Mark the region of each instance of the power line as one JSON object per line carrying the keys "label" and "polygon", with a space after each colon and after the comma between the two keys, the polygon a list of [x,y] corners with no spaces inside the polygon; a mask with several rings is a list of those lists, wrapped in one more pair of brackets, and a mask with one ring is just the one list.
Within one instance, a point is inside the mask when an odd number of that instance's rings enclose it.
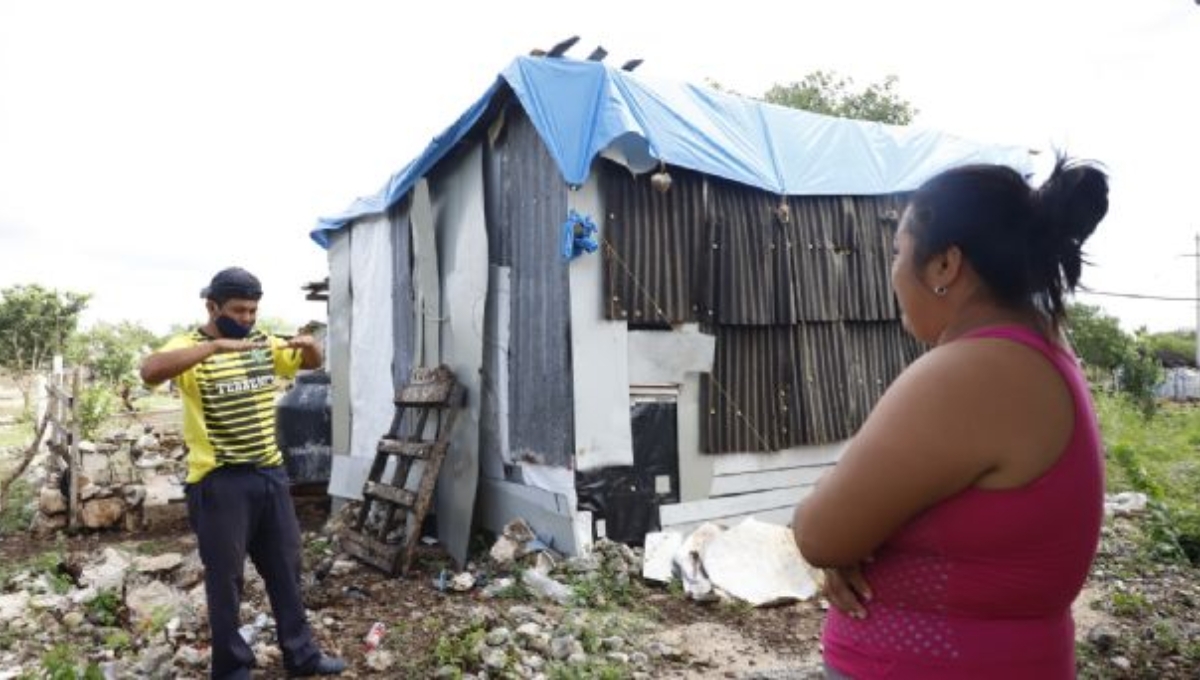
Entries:
{"label": "power line", "polygon": [[1076,294],[1139,299],[1162,301],[1185,302],[1200,302],[1200,298],[1192,297],[1187,297],[1165,296],[1145,294],[1113,292],[1078,289]]}

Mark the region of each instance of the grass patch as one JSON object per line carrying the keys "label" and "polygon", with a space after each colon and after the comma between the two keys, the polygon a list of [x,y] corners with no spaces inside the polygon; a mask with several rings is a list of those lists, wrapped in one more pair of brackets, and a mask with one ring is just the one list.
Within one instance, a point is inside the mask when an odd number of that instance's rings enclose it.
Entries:
{"label": "grass patch", "polygon": [[1197,459],[1200,454],[1200,409],[1194,405],[1166,403],[1151,417],[1146,417],[1135,404],[1120,395],[1098,394],[1094,397],[1108,459],[1107,471],[1109,492],[1134,490],[1145,493],[1150,500],[1146,550],[1150,558],[1161,561],[1186,559],[1195,565],[1200,563],[1200,463]]}
{"label": "grass patch", "polygon": [[13,424],[0,426],[0,448],[21,447],[27,447],[32,441],[34,433],[31,424],[23,422],[18,422]]}
{"label": "grass patch", "polygon": [[163,391],[152,391],[145,395],[134,399],[133,402],[135,409],[139,412],[166,410],[181,407],[181,400],[177,397],[172,396]]}
{"label": "grass patch", "polygon": [[118,624],[120,620],[120,611],[123,605],[121,595],[114,590],[108,589],[101,591],[93,598],[85,603],[86,618],[96,624],[105,627],[112,627]]}
{"label": "grass patch", "polygon": [[34,491],[28,481],[22,478],[14,480],[8,489],[0,515],[0,535],[6,535],[24,532],[30,527],[35,511],[33,503]]}
{"label": "grass patch", "polygon": [[457,632],[444,635],[439,638],[434,650],[434,657],[437,667],[450,666],[463,670],[477,666],[479,660],[476,650],[483,644],[486,632],[482,624],[472,624]]}
{"label": "grass patch", "polygon": [[1150,607],[1149,602],[1140,594],[1128,592],[1116,592],[1111,595],[1110,606],[1112,613],[1116,616],[1127,618],[1140,618],[1144,612],[1148,611]]}
{"label": "grass patch", "polygon": [[104,680],[104,675],[97,664],[93,662],[81,664],[76,660],[71,646],[66,644],[57,644],[44,654],[41,659],[42,675],[36,677],[51,680]]}

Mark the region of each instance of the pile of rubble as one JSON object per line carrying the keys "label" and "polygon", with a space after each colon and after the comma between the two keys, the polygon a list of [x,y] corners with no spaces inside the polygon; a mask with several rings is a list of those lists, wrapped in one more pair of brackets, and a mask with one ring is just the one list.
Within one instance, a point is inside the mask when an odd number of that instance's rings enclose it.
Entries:
{"label": "pile of rubble", "polygon": [[[81,526],[90,529],[123,528],[127,530],[145,529],[158,522],[183,518],[183,481],[186,476],[186,450],[179,435],[172,431],[160,432],[149,426],[135,425],[128,430],[117,433],[97,442],[83,441],[79,443],[80,465],[78,518]],[[32,529],[36,536],[46,536],[69,525],[67,494],[69,487],[69,477],[59,457],[51,456],[49,469],[42,474],[37,501],[38,506]]]}
{"label": "pile of rubble", "polygon": [[74,649],[91,647],[105,649],[97,663],[105,678],[130,677],[155,678],[201,676],[208,657],[198,643],[206,615],[202,566],[195,550],[188,557],[176,552],[147,557],[111,547],[87,564],[69,556],[56,564],[41,564],[10,576],[5,593],[0,594],[0,632],[23,640],[21,647],[0,653],[0,677],[34,677],[45,651],[66,643]]}

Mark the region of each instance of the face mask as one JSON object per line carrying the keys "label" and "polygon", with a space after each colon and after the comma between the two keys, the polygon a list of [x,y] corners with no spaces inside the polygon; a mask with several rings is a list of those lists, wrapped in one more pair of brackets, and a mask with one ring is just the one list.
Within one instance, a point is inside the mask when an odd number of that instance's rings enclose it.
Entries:
{"label": "face mask", "polygon": [[248,336],[253,329],[253,324],[244,326],[228,316],[221,315],[214,320],[217,328],[224,337],[235,339],[242,339]]}

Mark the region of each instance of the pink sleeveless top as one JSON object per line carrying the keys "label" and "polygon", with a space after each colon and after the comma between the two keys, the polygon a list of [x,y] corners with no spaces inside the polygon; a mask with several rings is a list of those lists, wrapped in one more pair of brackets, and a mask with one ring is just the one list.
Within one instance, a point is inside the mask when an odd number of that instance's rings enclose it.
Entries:
{"label": "pink sleeveless top", "polygon": [[1037,350],[1056,367],[1074,398],[1074,429],[1060,459],[1039,478],[1020,488],[1001,490],[969,488],[922,512],[882,546],[864,572],[874,594],[865,620],[855,620],[830,607],[822,638],[827,665],[851,678],[1075,678],[1074,625],[1069,608],[1085,582],[1098,543],[1103,514],[1104,471],[1100,437],[1087,383],[1073,356],[1025,327],[1006,326],[975,330],[963,338],[1004,338]]}

